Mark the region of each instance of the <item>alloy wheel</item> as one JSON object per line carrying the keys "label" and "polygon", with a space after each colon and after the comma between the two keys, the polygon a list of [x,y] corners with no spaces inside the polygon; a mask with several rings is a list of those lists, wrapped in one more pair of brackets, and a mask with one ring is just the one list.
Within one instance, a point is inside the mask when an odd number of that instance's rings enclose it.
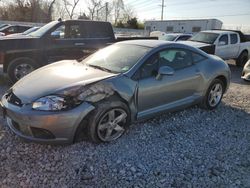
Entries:
{"label": "alloy wheel", "polygon": [[128,115],[127,115],[126,111],[120,108],[115,108],[106,112],[101,118],[98,124],[97,129],[97,134],[100,140],[107,142],[118,139],[125,131],[125,127],[127,120]]}
{"label": "alloy wheel", "polygon": [[223,89],[221,84],[219,83],[215,83],[217,84],[214,84],[210,91],[208,99],[209,105],[212,107],[214,107],[220,103],[223,93]]}
{"label": "alloy wheel", "polygon": [[16,67],[14,71],[14,74],[17,80],[18,80],[30,73],[35,69],[30,65],[25,63],[23,63],[17,66]]}

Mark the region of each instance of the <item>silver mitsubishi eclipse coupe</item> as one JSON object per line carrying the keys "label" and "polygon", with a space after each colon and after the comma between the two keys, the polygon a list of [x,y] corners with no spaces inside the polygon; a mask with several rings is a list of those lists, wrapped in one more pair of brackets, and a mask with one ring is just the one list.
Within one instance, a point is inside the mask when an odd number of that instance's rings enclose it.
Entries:
{"label": "silver mitsubishi eclipse coupe", "polygon": [[180,109],[197,104],[209,110],[215,109],[219,104],[230,83],[230,70],[227,64],[219,58],[187,45],[156,40],[132,40],[114,44],[98,51],[80,62],[73,60],[67,60],[54,63],[36,70],[19,81],[3,95],[1,105],[9,127],[14,133],[23,138],[34,141],[49,143],[71,143],[79,139],[84,131],[92,142],[109,142],[117,139],[122,136],[131,123],[154,116],[161,113]]}

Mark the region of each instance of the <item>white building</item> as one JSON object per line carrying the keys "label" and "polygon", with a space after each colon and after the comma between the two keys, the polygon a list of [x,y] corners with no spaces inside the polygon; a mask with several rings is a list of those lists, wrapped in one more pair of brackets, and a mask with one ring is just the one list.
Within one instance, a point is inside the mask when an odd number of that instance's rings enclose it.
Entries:
{"label": "white building", "polygon": [[196,33],[200,31],[206,30],[217,29],[221,29],[223,22],[217,19],[198,19],[196,20],[173,20],[153,21],[146,21],[145,24],[145,32],[148,36],[152,31],[161,31],[167,33]]}

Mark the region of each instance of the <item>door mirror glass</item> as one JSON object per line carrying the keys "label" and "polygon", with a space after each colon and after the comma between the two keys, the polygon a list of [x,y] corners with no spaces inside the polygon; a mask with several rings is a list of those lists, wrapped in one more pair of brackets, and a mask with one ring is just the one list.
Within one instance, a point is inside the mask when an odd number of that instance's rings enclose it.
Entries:
{"label": "door mirror glass", "polygon": [[168,66],[163,66],[159,68],[157,77],[156,78],[157,80],[161,79],[162,76],[165,75],[171,76],[174,75],[174,69]]}

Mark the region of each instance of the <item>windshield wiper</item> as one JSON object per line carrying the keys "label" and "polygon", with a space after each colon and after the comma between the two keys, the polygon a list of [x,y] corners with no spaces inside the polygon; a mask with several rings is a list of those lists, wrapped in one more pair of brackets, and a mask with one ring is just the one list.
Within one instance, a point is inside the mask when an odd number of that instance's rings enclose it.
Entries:
{"label": "windshield wiper", "polygon": [[114,73],[119,73],[114,71],[113,71],[104,67],[102,67],[97,65],[85,64],[87,65],[94,68],[102,70],[107,72]]}

